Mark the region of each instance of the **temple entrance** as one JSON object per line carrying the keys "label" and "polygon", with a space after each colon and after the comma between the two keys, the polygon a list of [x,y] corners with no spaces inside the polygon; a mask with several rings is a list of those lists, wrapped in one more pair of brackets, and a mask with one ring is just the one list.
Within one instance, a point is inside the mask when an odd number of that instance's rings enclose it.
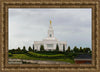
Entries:
{"label": "temple entrance", "polygon": [[47,44],[47,50],[52,50],[53,48],[53,44]]}

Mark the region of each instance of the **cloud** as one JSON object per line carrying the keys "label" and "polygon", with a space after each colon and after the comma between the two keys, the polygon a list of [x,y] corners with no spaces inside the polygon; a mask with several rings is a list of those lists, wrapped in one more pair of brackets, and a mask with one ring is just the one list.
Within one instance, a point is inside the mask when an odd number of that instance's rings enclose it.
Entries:
{"label": "cloud", "polygon": [[91,48],[91,17],[91,9],[89,8],[69,8],[71,9],[63,8],[62,9],[58,8],[55,9],[51,8],[50,9],[44,8],[40,9],[36,8],[23,8],[10,8],[9,11],[9,44],[9,49],[10,49],[18,47],[16,46],[23,47],[25,44],[27,48],[35,42],[33,41],[40,41],[44,38],[47,37],[47,33],[49,26],[49,21],[52,20],[52,24],[54,29],[54,34],[57,39],[61,41],[67,41],[68,45],[72,48],[77,45],[78,47],[82,46],[83,47],[89,47]]}

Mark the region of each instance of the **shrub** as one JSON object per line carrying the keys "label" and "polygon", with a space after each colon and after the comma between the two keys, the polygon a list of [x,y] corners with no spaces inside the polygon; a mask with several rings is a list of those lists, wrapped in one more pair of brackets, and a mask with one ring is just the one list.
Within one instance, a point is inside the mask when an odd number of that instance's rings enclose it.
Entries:
{"label": "shrub", "polygon": [[40,51],[44,51],[44,46],[42,44],[40,47]]}
{"label": "shrub", "polygon": [[60,54],[50,55],[45,55],[32,52],[31,52],[26,53],[30,56],[34,57],[43,58],[64,58],[66,56],[64,54]]}
{"label": "shrub", "polygon": [[8,55],[9,57],[14,56],[10,53],[8,53]]}

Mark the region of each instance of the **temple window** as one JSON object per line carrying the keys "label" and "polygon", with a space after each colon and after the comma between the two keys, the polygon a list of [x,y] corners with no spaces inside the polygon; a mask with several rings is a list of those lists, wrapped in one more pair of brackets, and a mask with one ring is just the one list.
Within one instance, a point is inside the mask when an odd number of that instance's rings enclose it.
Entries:
{"label": "temple window", "polygon": [[52,35],[50,33],[50,37],[52,37]]}

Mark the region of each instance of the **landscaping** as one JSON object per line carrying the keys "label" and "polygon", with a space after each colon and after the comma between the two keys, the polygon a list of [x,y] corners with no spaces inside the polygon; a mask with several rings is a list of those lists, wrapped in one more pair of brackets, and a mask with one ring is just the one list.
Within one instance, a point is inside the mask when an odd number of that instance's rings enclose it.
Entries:
{"label": "landscaping", "polygon": [[51,61],[49,60],[54,61],[61,61],[68,62],[73,64],[74,62],[75,61],[69,58],[57,58],[59,59],[54,58],[50,59],[46,58],[41,58],[28,56],[25,54],[13,54],[13,56],[8,58],[15,59],[20,59],[33,60],[47,60]]}
{"label": "landscaping", "polygon": [[9,50],[8,57],[11,59],[18,59],[33,60],[39,60],[43,61],[41,60],[48,61],[58,61],[65,62],[73,64],[75,63],[74,60],[75,57],[80,54],[86,54],[86,53],[91,55],[91,50],[88,48],[82,48],[84,49],[81,48],[79,49],[75,47],[73,50],[68,47],[68,49],[67,50],[62,52],[62,51],[55,50],[53,51],[46,51],[44,50],[36,51],[29,47],[29,48],[27,51],[25,48],[24,46],[23,49],[19,49],[21,48]]}

